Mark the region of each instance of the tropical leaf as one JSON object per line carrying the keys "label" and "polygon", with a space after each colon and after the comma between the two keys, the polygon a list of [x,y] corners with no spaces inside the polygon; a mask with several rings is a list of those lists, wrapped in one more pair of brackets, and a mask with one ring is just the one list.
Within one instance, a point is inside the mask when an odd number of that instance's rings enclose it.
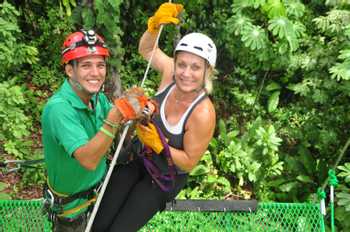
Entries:
{"label": "tropical leaf", "polygon": [[337,193],[337,197],[338,199],[337,204],[341,206],[344,206],[346,211],[350,211],[350,194],[345,192],[339,192],[341,193]]}
{"label": "tropical leaf", "polygon": [[340,170],[342,171],[338,174],[339,177],[343,177],[346,183],[350,183],[350,163],[346,163],[342,166],[340,166],[336,167]]}
{"label": "tropical leaf", "polygon": [[331,78],[338,80],[336,81],[345,80],[350,80],[350,62],[346,62],[342,63],[337,63],[329,69],[329,71],[332,75],[331,74]]}
{"label": "tropical leaf", "polygon": [[108,0],[108,2],[112,7],[113,10],[118,11],[119,11],[120,4],[123,2],[120,0]]}
{"label": "tropical leaf", "polygon": [[281,87],[278,83],[274,82],[272,82],[266,86],[265,89],[268,91],[272,91],[281,89]]}
{"label": "tropical leaf", "polygon": [[[268,28],[272,33],[272,34],[282,40],[284,39],[288,42],[291,51],[295,51],[298,47],[299,43],[297,37],[297,35],[301,35],[303,31],[303,27],[300,25],[294,25],[291,21],[284,17],[280,17],[271,20],[270,19]],[[297,34],[295,30],[296,29],[298,30]]]}
{"label": "tropical leaf", "polygon": [[344,49],[346,50],[342,50],[341,49],[340,54],[338,57],[339,59],[343,59],[344,60],[349,59],[350,61],[350,49]]}
{"label": "tropical leaf", "polygon": [[301,83],[291,84],[288,85],[288,89],[292,90],[296,93],[294,94],[300,94],[301,96],[305,96],[310,93],[311,89],[312,86],[314,85],[313,80],[309,79],[304,79]]}
{"label": "tropical leaf", "polygon": [[267,14],[269,19],[271,19],[281,17],[285,17],[286,15],[286,10],[283,4],[280,0],[268,0],[266,4],[263,5],[263,9]]}
{"label": "tropical leaf", "polygon": [[251,0],[236,0],[232,5],[232,9],[233,13],[238,13],[242,11],[244,9],[251,6]]}
{"label": "tropical leaf", "polygon": [[339,10],[335,9],[337,10],[332,10],[327,13],[327,16],[321,16],[312,20],[321,31],[327,33],[331,32],[332,33],[336,33],[344,31],[344,29],[348,28],[348,27],[350,23],[350,12],[347,10]]}
{"label": "tropical leaf", "polygon": [[253,26],[249,28],[247,28],[242,32],[242,36],[241,39],[244,43],[246,47],[248,47],[252,50],[258,50],[266,47],[267,40],[267,36],[264,30],[264,29],[259,26]]}
{"label": "tropical leaf", "polygon": [[281,18],[276,18],[269,21],[269,25],[268,28],[272,33],[275,37],[276,36],[281,39],[285,38],[287,35],[291,33],[290,31],[292,30],[292,26],[288,19],[283,17],[279,17]]}
{"label": "tropical leaf", "polygon": [[191,171],[190,175],[193,176],[198,176],[203,175],[209,173],[209,168],[201,164],[199,165],[198,165]]}
{"label": "tropical leaf", "polygon": [[311,176],[302,175],[300,175],[296,177],[296,179],[303,183],[313,183],[313,180],[309,177]]}
{"label": "tropical leaf", "polygon": [[305,5],[299,1],[297,0],[293,0],[291,1],[286,1],[286,5],[287,15],[292,16],[296,16],[294,17],[299,18],[303,16],[305,12]]}
{"label": "tropical leaf", "polygon": [[269,96],[268,103],[268,112],[270,113],[276,110],[279,102],[279,99],[280,91],[275,91],[275,93],[274,91],[270,97]]}
{"label": "tropical leaf", "polygon": [[236,36],[242,33],[242,31],[246,30],[253,27],[252,20],[248,17],[245,16],[241,14],[236,14],[238,15],[233,16],[227,20],[226,24],[227,22],[226,30],[231,33],[234,33]]}

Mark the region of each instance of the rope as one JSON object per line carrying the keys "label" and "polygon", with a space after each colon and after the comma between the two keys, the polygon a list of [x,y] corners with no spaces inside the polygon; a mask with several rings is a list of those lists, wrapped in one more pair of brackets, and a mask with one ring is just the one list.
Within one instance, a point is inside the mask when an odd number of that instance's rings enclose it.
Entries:
{"label": "rope", "polygon": [[[95,204],[92,212],[89,219],[85,232],[90,232],[92,226],[100,204],[102,200],[105,191],[112,173],[118,157],[123,144],[127,133],[131,123],[129,121],[124,129],[118,145],[112,160],[108,171],[106,176]],[[155,51],[158,45],[158,43],[163,27],[163,25],[161,25],[151,54],[143,79],[141,83],[141,87],[143,87],[145,81],[152,61]],[[168,1],[171,3],[171,0]]]}

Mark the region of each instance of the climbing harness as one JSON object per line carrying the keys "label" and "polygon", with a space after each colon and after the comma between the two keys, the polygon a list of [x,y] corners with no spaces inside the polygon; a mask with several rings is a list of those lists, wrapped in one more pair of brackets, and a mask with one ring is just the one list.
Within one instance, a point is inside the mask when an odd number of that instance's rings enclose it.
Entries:
{"label": "climbing harness", "polygon": [[[60,218],[64,218],[81,210],[87,208],[87,209],[83,214],[87,214],[91,209],[92,204],[96,201],[96,198],[99,184],[96,185],[86,190],[69,195],[59,193],[53,190],[50,186],[48,182],[44,185],[43,192],[43,199],[44,197],[43,206],[44,211],[48,214],[48,218],[53,224]],[[78,199],[83,199],[87,200],[84,203],[73,208],[72,209],[64,210],[64,206]],[[80,214],[78,217],[79,218]]]}
{"label": "climbing harness", "polygon": [[144,165],[146,169],[152,178],[158,185],[163,191],[167,192],[173,189],[175,184],[175,177],[176,171],[174,163],[171,156],[169,146],[166,141],[166,139],[164,135],[158,126],[154,123],[153,123],[159,135],[161,141],[164,148],[161,154],[166,158],[169,172],[170,173],[166,174],[162,173],[160,169],[152,159],[152,155],[154,154],[154,151],[150,148],[145,145],[144,144],[142,152],[138,155],[144,160]]}

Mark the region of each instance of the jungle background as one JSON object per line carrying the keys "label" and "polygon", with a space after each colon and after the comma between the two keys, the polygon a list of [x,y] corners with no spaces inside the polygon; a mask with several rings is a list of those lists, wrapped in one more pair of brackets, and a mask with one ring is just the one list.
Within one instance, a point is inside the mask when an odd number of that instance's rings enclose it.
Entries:
{"label": "jungle background", "polygon": [[[347,150],[350,140],[350,6],[350,0],[211,0],[175,1],[185,5],[180,26],[165,26],[160,39],[160,47],[171,56],[175,44],[182,35],[194,31],[206,33],[214,40],[218,48],[217,74],[214,83],[214,92],[212,96],[217,112],[217,125],[215,134],[206,153],[191,175],[188,185],[177,198],[208,199],[247,199],[254,198],[260,201],[295,202],[317,201],[317,189],[327,184],[328,171],[332,168],[336,171],[339,183],[336,187],[336,221],[337,231],[350,231],[350,188],[350,158]],[[119,77],[124,88],[140,84],[147,65],[137,51],[138,40],[146,28],[147,20],[163,1],[117,0],[4,0],[0,5],[0,161],[11,160],[33,160],[43,158],[40,117],[45,102],[65,79],[60,62],[60,50],[64,39],[70,32],[83,28],[93,28],[105,37],[112,54],[109,64],[109,82]],[[3,167],[0,172],[0,199],[28,199],[41,197],[41,187],[45,180],[45,168],[42,164],[34,168],[25,168],[9,173]],[[159,79],[157,73],[151,70],[145,84],[146,91],[153,96]]]}

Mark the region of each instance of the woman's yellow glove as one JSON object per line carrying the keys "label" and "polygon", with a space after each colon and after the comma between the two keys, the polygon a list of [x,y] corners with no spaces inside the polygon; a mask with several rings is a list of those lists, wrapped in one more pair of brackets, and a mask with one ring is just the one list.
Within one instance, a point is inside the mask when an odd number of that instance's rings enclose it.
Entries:
{"label": "woman's yellow glove", "polygon": [[157,130],[154,124],[150,122],[147,126],[145,126],[139,123],[136,124],[136,133],[140,141],[145,145],[152,149],[152,150],[158,154],[160,154],[164,148],[164,147],[161,140]]}
{"label": "woman's yellow glove", "polygon": [[161,23],[162,24],[168,24],[170,23],[177,24],[180,22],[178,18],[177,17],[182,10],[183,10],[183,6],[182,4],[168,3],[163,3],[158,9],[154,15],[148,19],[148,31],[151,33],[156,33],[159,31]]}

